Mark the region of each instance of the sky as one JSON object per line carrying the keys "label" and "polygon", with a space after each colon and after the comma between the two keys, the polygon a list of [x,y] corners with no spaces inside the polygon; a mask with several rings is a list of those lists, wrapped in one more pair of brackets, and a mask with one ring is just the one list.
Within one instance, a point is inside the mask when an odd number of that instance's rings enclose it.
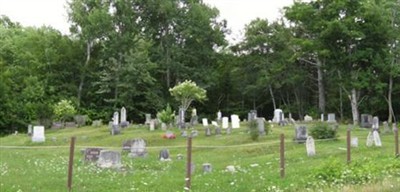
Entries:
{"label": "sky", "polygon": [[[7,15],[12,21],[17,22],[24,26],[32,26],[39,27],[44,25],[51,26],[65,34],[69,34],[69,27],[66,9],[66,0],[0,0],[0,15]],[[292,4],[293,0],[203,0],[203,2],[220,10],[220,19],[226,19],[228,23],[228,28],[231,29],[232,33],[228,38],[229,41],[237,41],[244,35],[242,35],[245,24],[247,24],[252,20],[257,18],[268,19],[268,21],[273,21],[281,16],[280,10],[284,7]]]}

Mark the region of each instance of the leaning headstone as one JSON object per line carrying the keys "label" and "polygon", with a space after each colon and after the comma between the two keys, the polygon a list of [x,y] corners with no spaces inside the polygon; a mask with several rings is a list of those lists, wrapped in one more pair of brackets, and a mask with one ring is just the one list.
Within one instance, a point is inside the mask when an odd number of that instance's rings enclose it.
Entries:
{"label": "leaning headstone", "polygon": [[208,126],[205,130],[205,135],[207,136],[211,136],[211,130]]}
{"label": "leaning headstone", "polygon": [[314,156],[316,154],[315,147],[315,143],[313,138],[311,137],[313,136],[308,136],[306,141],[306,145],[307,155],[310,156]]}
{"label": "leaning headstone", "polygon": [[134,139],[132,142],[131,150],[128,156],[132,158],[139,157],[143,157],[147,156],[146,141],[140,138],[138,139]]}
{"label": "leaning headstone", "polygon": [[212,165],[209,163],[205,163],[201,166],[203,166],[203,171],[204,173],[208,173],[212,172]]}
{"label": "leaning headstone", "polygon": [[351,147],[356,147],[354,148],[358,147],[358,138],[357,137],[353,137],[352,139],[351,137]]}
{"label": "leaning headstone", "polygon": [[373,131],[373,138],[375,146],[380,147],[382,146],[381,140],[379,134],[379,132],[377,131]]}
{"label": "leaning headstone", "polygon": [[168,161],[172,160],[170,158],[169,150],[167,149],[162,149],[159,154],[159,160],[164,161]]}
{"label": "leaning headstone", "polygon": [[229,126],[229,118],[227,117],[222,117],[222,128],[227,129]]}
{"label": "leaning headstone", "polygon": [[234,128],[240,128],[240,120],[238,115],[233,115],[235,114],[231,115],[231,118],[232,128],[236,129]]}
{"label": "leaning headstone", "polygon": [[308,136],[307,133],[307,127],[303,125],[298,125],[297,127],[296,125],[295,134],[295,141],[298,143],[302,143],[306,142]]}
{"label": "leaning headstone", "polygon": [[101,148],[86,148],[84,152],[84,161],[87,162],[97,162],[99,158],[101,150],[103,149]]}
{"label": "leaning headstone", "polygon": [[264,135],[265,133],[265,119],[263,118],[256,118],[257,123],[258,127],[258,130],[261,135]]}
{"label": "leaning headstone", "polygon": [[368,136],[367,137],[367,142],[366,143],[367,147],[371,147],[373,144],[374,140],[372,132],[369,132]]}
{"label": "leaning headstone", "polygon": [[28,126],[28,131],[27,132],[28,136],[32,136],[33,131],[33,127],[30,123]]}
{"label": "leaning headstone", "polygon": [[284,119],[284,114],[282,110],[280,109],[275,109],[274,112],[274,116],[272,122],[277,123],[278,123],[282,120]]}
{"label": "leaning headstone", "polygon": [[373,120],[372,115],[366,114],[361,114],[361,121],[360,126],[363,128],[371,128],[372,126]]}
{"label": "leaning headstone", "polygon": [[202,121],[203,126],[206,127],[209,125],[208,122],[207,118],[203,118]]}
{"label": "leaning headstone", "polygon": [[327,122],[330,123],[336,123],[335,114],[334,113],[330,113],[328,114],[328,118]]}
{"label": "leaning headstone", "polygon": [[32,142],[45,142],[45,130],[44,126],[35,126],[34,125],[33,130]]}
{"label": "leaning headstone", "polygon": [[125,140],[122,145],[122,151],[130,151],[132,146],[133,140]]}
{"label": "leaning headstone", "polygon": [[379,129],[379,118],[376,116],[374,117],[373,118],[372,131],[378,131]]}
{"label": "leaning headstone", "polygon": [[119,168],[122,166],[121,161],[121,156],[120,152],[116,151],[106,150],[101,150],[99,156],[99,158],[96,165],[102,168]]}
{"label": "leaning headstone", "polygon": [[388,134],[392,132],[390,129],[390,128],[387,122],[385,122],[387,121],[383,122],[384,132],[386,134]]}

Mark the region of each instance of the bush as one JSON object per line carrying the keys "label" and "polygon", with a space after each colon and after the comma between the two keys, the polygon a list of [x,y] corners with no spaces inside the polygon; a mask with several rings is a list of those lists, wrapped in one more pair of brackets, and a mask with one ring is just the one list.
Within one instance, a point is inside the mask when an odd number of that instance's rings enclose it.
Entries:
{"label": "bush", "polygon": [[310,132],[311,136],[315,139],[336,139],[337,137],[337,133],[336,129],[329,126],[328,124],[324,123],[318,123],[313,127],[312,127]]}
{"label": "bush", "polygon": [[254,141],[258,140],[260,132],[259,134],[259,132],[257,122],[256,120],[251,120],[250,122],[249,120],[248,127],[249,125],[250,136],[253,141]]}
{"label": "bush", "polygon": [[173,122],[175,116],[174,114],[174,110],[173,112],[169,104],[168,103],[166,109],[162,110],[162,111],[157,113],[157,117],[161,122],[166,124],[168,125]]}
{"label": "bush", "polygon": [[56,104],[53,109],[54,113],[56,116],[57,120],[63,121],[68,120],[72,120],[73,118],[73,116],[76,112],[75,108],[70,100],[62,100]]}

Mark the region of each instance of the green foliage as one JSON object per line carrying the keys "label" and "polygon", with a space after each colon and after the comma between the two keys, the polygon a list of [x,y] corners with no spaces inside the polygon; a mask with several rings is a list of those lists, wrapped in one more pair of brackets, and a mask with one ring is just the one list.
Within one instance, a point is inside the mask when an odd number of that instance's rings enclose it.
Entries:
{"label": "green foliage", "polygon": [[59,101],[56,105],[55,104],[53,110],[55,115],[56,115],[57,120],[63,121],[68,120],[69,120],[76,114],[76,110],[71,101],[63,99],[64,100]]}
{"label": "green foliage", "polygon": [[337,137],[337,131],[328,124],[327,123],[323,123],[319,122],[312,127],[310,131],[311,136],[315,139],[336,139]]}
{"label": "green foliage", "polygon": [[206,90],[202,88],[197,86],[195,82],[193,82],[190,80],[185,80],[185,81],[179,84],[174,87],[169,89],[169,90],[171,94],[175,99],[181,103],[181,107],[183,107],[186,111],[190,105],[193,101],[202,101],[206,100]]}
{"label": "green foliage", "polygon": [[173,109],[171,107],[168,103],[166,109],[164,109],[161,111],[157,113],[157,116],[160,121],[168,125],[168,124],[172,123],[175,117],[175,112],[171,110]]}
{"label": "green foliage", "polygon": [[249,132],[250,130],[250,136],[253,141],[257,141],[259,137],[260,134],[258,129],[258,125],[256,120],[252,120],[248,122]]}

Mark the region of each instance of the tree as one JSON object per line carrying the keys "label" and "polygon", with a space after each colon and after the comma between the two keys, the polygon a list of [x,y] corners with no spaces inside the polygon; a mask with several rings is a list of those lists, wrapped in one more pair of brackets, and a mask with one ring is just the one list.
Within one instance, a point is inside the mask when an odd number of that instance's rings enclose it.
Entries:
{"label": "tree", "polygon": [[169,89],[170,92],[173,97],[181,104],[180,107],[182,107],[185,111],[189,108],[190,104],[194,101],[202,101],[206,100],[206,92],[207,91],[202,88],[197,86],[195,82],[193,82],[190,80],[185,80],[185,81]]}
{"label": "tree", "polygon": [[71,101],[63,99],[64,100],[59,101],[56,105],[54,105],[53,111],[54,109],[54,114],[58,117],[56,118],[62,122],[63,122],[66,120],[70,119],[76,114],[76,110]]}

